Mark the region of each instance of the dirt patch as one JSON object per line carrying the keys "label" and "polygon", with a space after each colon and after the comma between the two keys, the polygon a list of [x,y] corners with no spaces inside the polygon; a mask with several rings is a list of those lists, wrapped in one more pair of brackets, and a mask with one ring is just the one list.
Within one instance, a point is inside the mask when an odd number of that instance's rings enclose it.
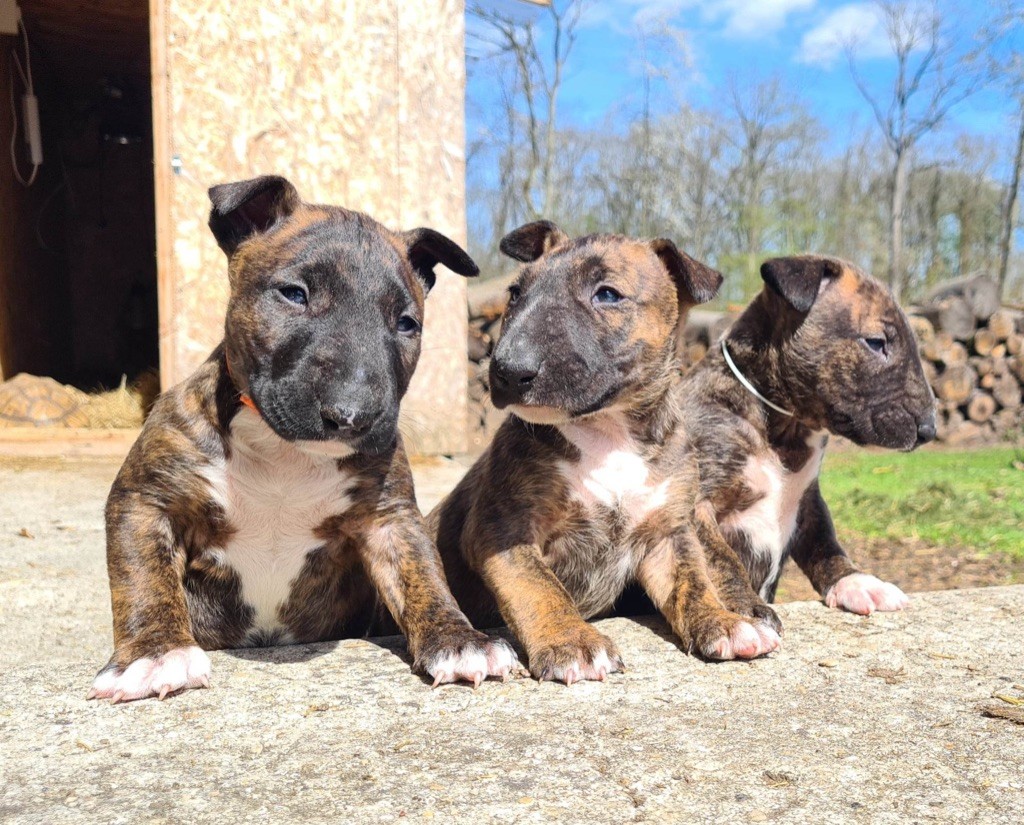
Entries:
{"label": "dirt patch", "polygon": [[[982,554],[969,550],[935,547],[916,539],[891,540],[877,539],[847,539],[843,544],[849,554],[862,569],[884,580],[893,582],[908,592],[956,589],[1024,583],[1024,559],[999,553]],[[796,565],[789,561],[780,583],[776,602],[811,600],[819,597]]]}

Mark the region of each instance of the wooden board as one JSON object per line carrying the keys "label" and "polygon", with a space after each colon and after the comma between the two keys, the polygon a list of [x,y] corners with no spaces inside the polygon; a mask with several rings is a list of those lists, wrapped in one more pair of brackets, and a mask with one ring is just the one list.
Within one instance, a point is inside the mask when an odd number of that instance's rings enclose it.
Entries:
{"label": "wooden board", "polygon": [[75,457],[96,456],[120,458],[125,456],[139,434],[139,429],[117,429],[105,430],[74,428],[48,428],[18,427],[14,428],[0,428],[0,460],[6,457]]}
{"label": "wooden board", "polygon": [[33,42],[40,53],[40,59],[46,61],[58,75],[70,80],[83,71],[87,74],[131,75],[144,77],[148,72],[149,59],[148,36],[149,0],[35,0],[19,0],[23,16]]}
{"label": "wooden board", "polygon": [[[429,225],[465,243],[464,162],[464,8],[461,0],[444,0],[438,3],[359,0],[281,0],[272,4],[208,0],[152,0],[153,70],[162,379],[165,387],[184,379],[221,338],[227,291],[225,260],[206,228],[209,185],[276,172],[291,178],[306,200],[339,204],[368,213],[397,230]],[[461,452],[465,447],[467,410],[465,285],[460,278],[443,271],[428,301],[422,359],[404,408],[414,425],[413,450],[426,453]]]}

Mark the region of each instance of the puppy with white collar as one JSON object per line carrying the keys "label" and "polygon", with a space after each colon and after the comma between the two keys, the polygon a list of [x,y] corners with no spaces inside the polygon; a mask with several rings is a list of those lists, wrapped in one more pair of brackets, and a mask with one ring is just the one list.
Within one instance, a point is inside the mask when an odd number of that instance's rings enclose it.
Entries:
{"label": "puppy with white collar", "polygon": [[807,255],[772,259],[761,267],[765,288],[683,382],[683,410],[699,460],[702,498],[710,503],[725,538],[747,567],[753,587],[769,602],[773,600],[784,563],[791,555],[828,605],[862,614],[903,609],[909,601],[900,588],[858,570],[837,540],[830,513],[820,491],[818,477],[829,432],[862,444],[909,451],[935,438],[935,403],[908,320],[886,287],[854,266],[835,258]]}

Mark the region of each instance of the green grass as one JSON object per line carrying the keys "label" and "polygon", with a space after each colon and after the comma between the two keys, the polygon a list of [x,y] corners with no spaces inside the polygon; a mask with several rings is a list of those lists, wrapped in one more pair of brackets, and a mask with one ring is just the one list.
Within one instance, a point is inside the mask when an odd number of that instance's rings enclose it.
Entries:
{"label": "green grass", "polygon": [[821,479],[822,492],[840,529],[871,538],[917,537],[933,545],[1002,552],[1024,558],[1024,451],[1008,447],[958,452],[926,451],[904,454],[852,450],[827,455]]}

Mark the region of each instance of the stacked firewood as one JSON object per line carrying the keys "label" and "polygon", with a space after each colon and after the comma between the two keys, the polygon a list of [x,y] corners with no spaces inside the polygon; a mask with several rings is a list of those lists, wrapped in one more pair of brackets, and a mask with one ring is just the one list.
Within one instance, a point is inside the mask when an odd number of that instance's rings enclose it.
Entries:
{"label": "stacked firewood", "polygon": [[1022,389],[1024,385],[1024,311],[999,306],[996,284],[986,276],[977,276],[946,284],[931,293],[920,306],[909,308],[909,317],[917,338],[926,373],[935,392],[939,409],[938,422],[938,439],[950,443],[982,443],[1000,440],[1019,432],[1023,422]]}
{"label": "stacked firewood", "polygon": [[[930,293],[920,305],[908,308],[908,316],[917,339],[924,369],[936,395],[938,408],[938,440],[951,444],[973,444],[995,442],[1020,433],[1024,423],[1024,311],[1000,306],[994,281],[978,276],[948,283]],[[504,416],[488,402],[487,361],[498,333],[511,276],[474,284],[469,293],[469,392],[472,448],[483,448]],[[738,309],[725,313],[695,308],[690,314],[681,345],[684,362],[689,366],[699,361],[738,315]]]}
{"label": "stacked firewood", "polygon": [[469,442],[470,452],[476,452],[485,448],[506,414],[495,409],[489,399],[488,368],[489,357],[500,328],[500,319],[507,302],[508,288],[515,276],[513,275],[472,283],[468,292],[469,316],[468,345]]}

